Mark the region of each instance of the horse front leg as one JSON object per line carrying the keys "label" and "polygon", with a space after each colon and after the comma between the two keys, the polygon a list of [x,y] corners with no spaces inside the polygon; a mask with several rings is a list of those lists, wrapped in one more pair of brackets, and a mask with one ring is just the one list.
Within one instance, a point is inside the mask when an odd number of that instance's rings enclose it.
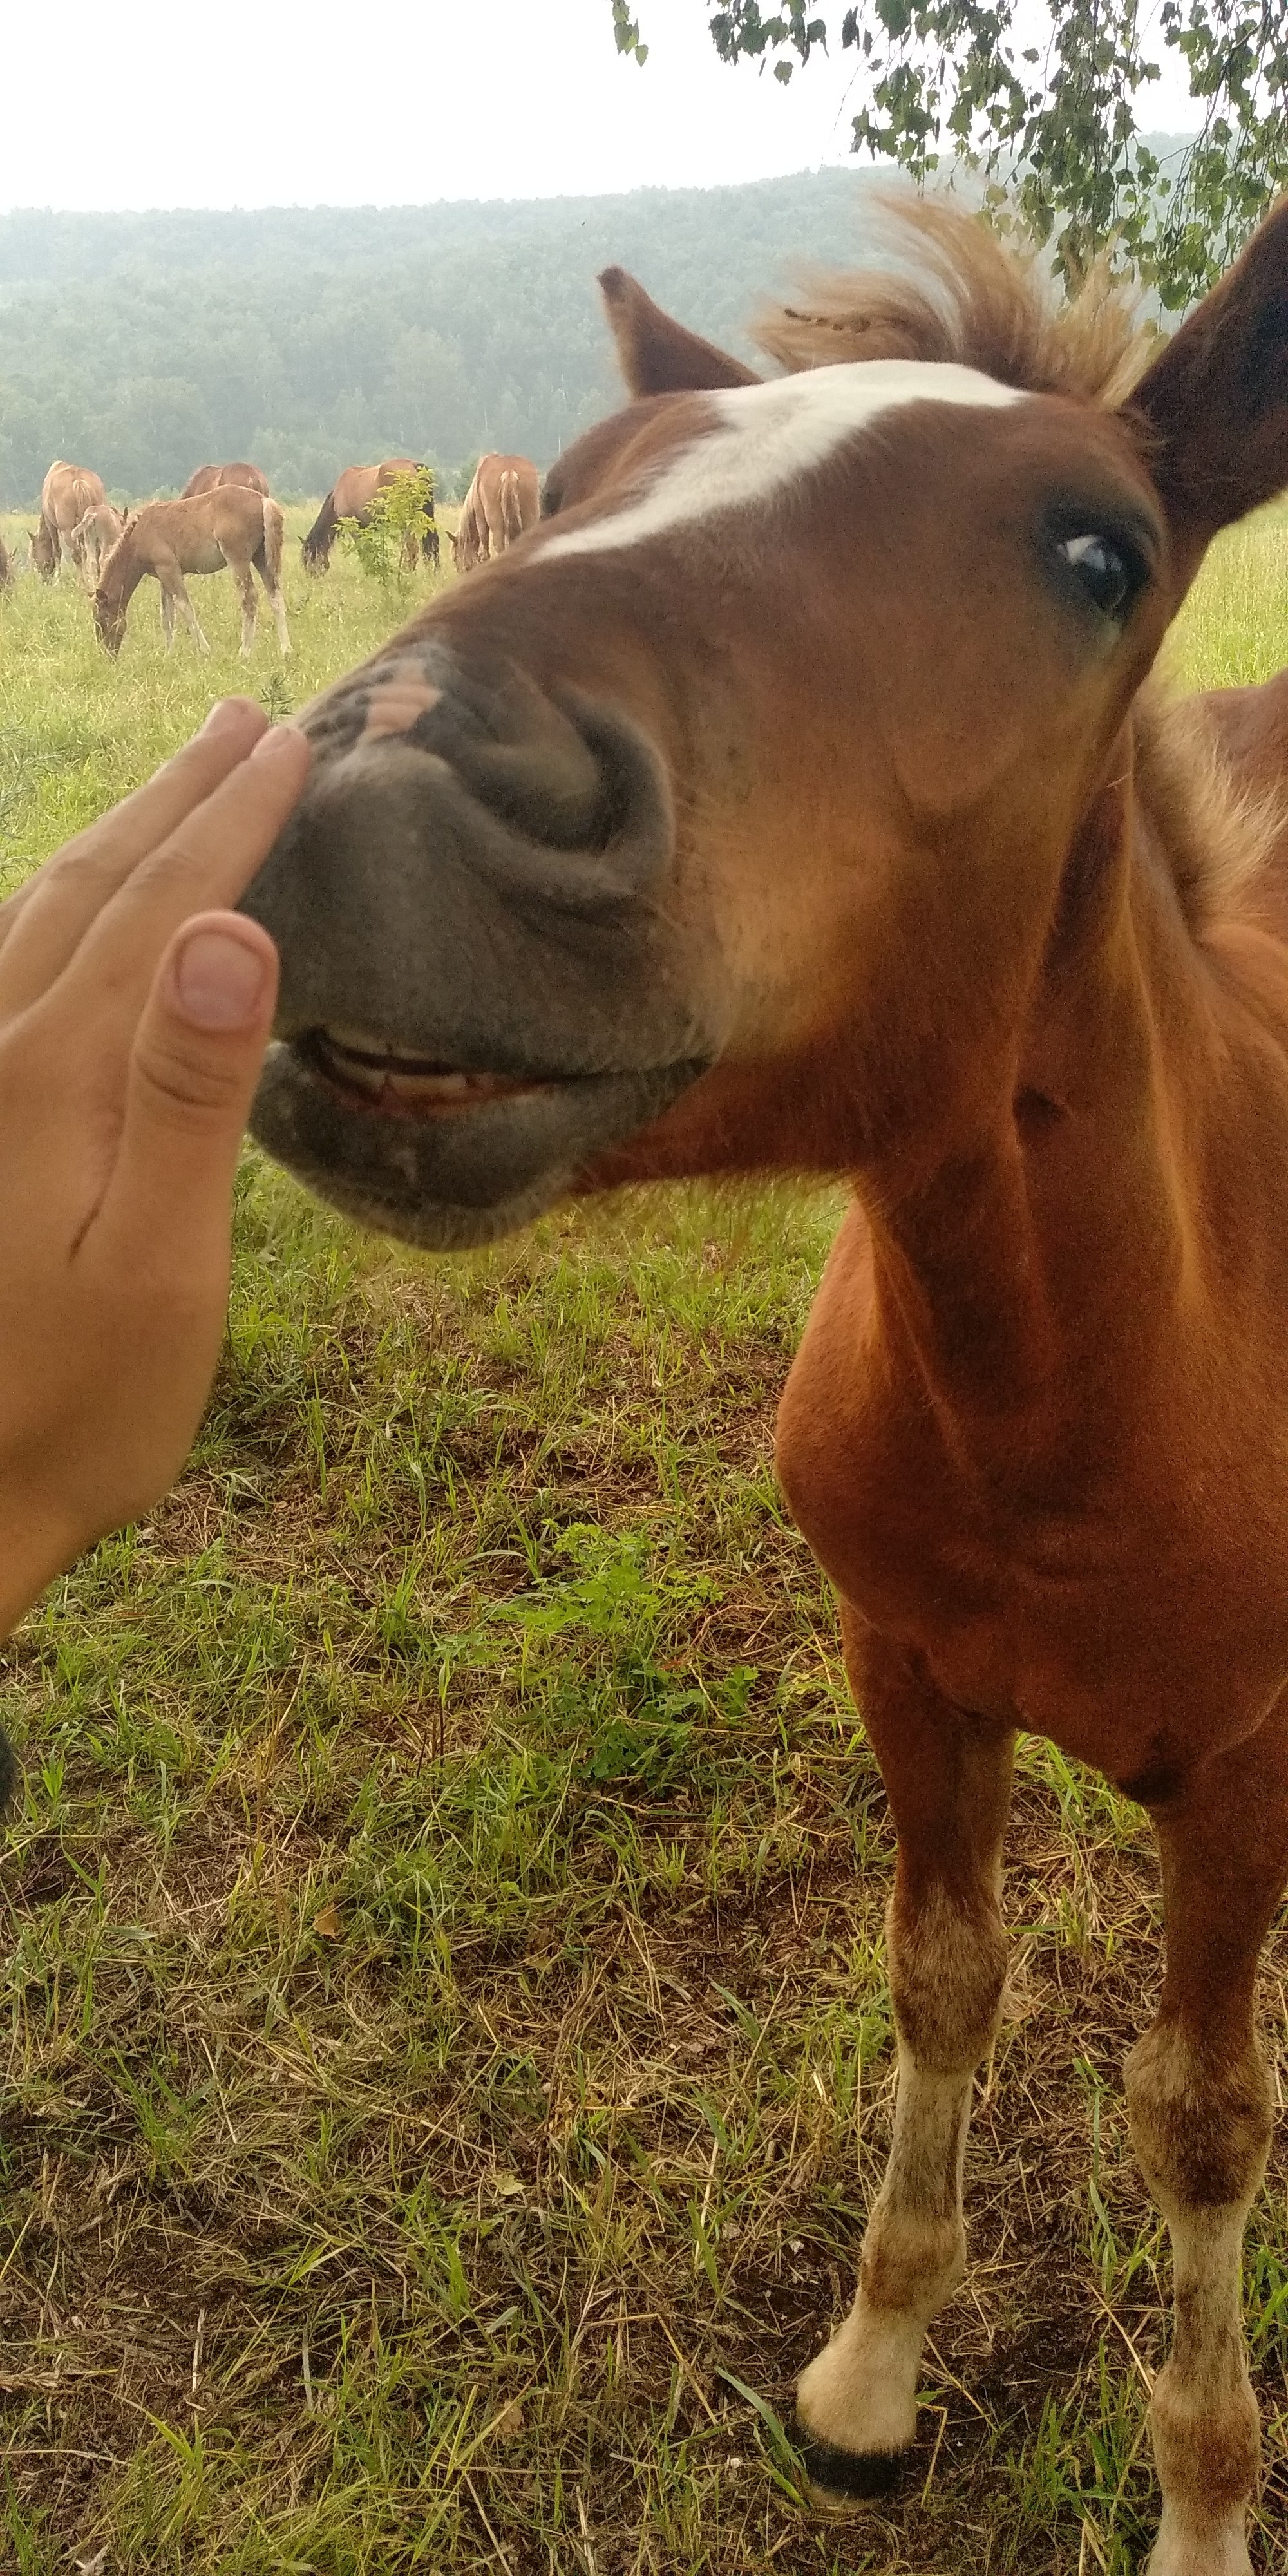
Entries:
{"label": "horse front leg", "polygon": [[1249,2207],[1262,2178],[1272,2126],[1268,2080],[1254,2026],[1254,1990],[1259,1950],[1288,1877],[1288,1704],[1285,1699],[1255,1736],[1196,1772],[1178,1800],[1153,1811],[1163,1873],[1167,1968],[1158,2016],[1127,2061],[1126,2083],[1133,2144],[1151,2190],[1167,2221],[1173,2254],[1175,2313],[1171,2355],[1154,2385],[1149,2420],[1163,2500],[1162,2519],[1147,2576],[1251,2576],[1245,2517],[1256,2485],[1260,2448],[1258,2414],[1248,2375],[1241,2308],[1242,2243]]}
{"label": "horse front leg", "polygon": [[796,2430],[815,2502],[834,2509],[885,2490],[916,2433],[916,2382],[927,2327],[964,2273],[963,2164],[974,2073],[996,2034],[1007,1954],[998,1904],[1002,1842],[1010,1797],[1014,1730],[968,1717],[943,1699],[917,1667],[847,1612],[843,1621],[851,1680],[887,1788],[898,1832],[895,1885],[887,1919],[891,1992],[898,2037],[897,2114],[887,2171],[863,2240],[857,2298],[849,2315],[797,2383]]}
{"label": "horse front leg", "polygon": [[163,580],[161,584],[161,617],[164,649],[167,654],[172,653],[174,640],[174,599]]}

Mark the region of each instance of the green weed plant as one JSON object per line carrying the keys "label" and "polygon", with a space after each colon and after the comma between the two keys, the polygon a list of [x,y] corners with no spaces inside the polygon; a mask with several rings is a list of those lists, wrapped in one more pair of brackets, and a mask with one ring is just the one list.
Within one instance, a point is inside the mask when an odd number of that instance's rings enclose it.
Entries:
{"label": "green weed plant", "polygon": [[422,558],[423,541],[430,527],[435,478],[427,466],[397,475],[373,496],[364,522],[349,516],[338,521],[339,542],[365,574],[388,595],[403,599],[413,586]]}

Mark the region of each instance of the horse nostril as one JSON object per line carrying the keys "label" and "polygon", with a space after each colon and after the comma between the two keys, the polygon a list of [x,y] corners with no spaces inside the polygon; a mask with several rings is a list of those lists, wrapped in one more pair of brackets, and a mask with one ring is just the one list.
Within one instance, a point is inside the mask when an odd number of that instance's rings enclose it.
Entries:
{"label": "horse nostril", "polygon": [[613,721],[570,691],[557,703],[523,673],[512,667],[500,686],[453,688],[413,724],[408,739],[446,759],[474,799],[530,839],[553,848],[599,852],[605,848],[627,821],[631,805],[630,762]]}

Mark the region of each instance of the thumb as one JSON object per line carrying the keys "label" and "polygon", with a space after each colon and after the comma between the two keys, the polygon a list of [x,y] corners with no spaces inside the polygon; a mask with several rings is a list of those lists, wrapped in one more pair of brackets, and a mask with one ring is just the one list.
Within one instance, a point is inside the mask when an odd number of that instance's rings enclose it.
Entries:
{"label": "thumb", "polygon": [[141,1264],[150,1266],[167,1252],[182,1265],[209,1252],[218,1267],[227,1262],[230,1197],[242,1136],[268,1041],[277,994],[278,958],[271,937],[257,924],[232,912],[212,911],[190,917],[170,941],[159,963],[132,1045],[118,1157],[101,1212],[103,1228],[125,1251],[131,1238]]}

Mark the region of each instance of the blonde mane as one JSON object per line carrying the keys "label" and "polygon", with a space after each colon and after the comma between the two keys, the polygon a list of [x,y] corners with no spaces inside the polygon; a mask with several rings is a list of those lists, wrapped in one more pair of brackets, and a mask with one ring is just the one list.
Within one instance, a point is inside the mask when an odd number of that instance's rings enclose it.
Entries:
{"label": "blonde mane", "polygon": [[880,192],[877,201],[898,264],[853,272],[813,273],[803,280],[801,302],[762,306],[751,327],[758,348],[789,372],[859,360],[904,359],[961,363],[1020,390],[1072,394],[1113,409],[1127,398],[1158,342],[1153,329],[1142,324],[1133,295],[1100,261],[1075,297],[1061,304],[1035,250],[1019,255],[979,219],[946,206]]}
{"label": "blonde mane", "polygon": [[1242,911],[1267,863],[1283,839],[1286,818],[1284,793],[1268,786],[1254,786],[1236,776],[1215,726],[1198,698],[1173,698],[1165,683],[1153,678],[1140,690],[1133,710],[1136,782],[1141,805],[1160,838],[1185,916],[1195,935]]}

